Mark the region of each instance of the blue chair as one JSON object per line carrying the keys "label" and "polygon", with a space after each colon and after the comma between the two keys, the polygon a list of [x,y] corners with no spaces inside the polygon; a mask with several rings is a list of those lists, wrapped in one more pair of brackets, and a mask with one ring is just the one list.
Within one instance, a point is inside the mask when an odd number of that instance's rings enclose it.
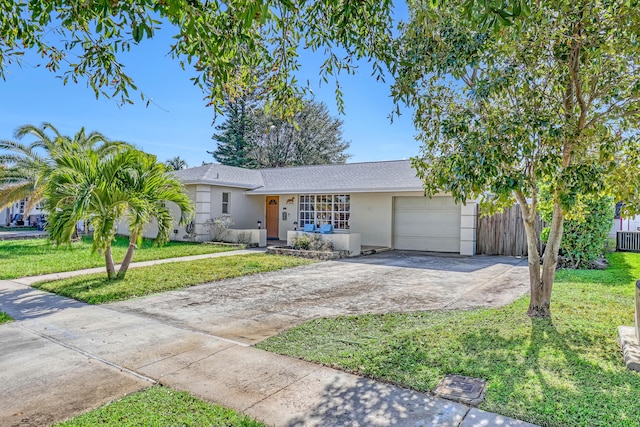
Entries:
{"label": "blue chair", "polygon": [[321,234],[332,234],[333,232],[333,225],[329,224],[322,224],[319,230],[320,235]]}
{"label": "blue chair", "polygon": [[316,228],[315,224],[308,223],[304,225],[303,231],[306,232],[315,232]]}

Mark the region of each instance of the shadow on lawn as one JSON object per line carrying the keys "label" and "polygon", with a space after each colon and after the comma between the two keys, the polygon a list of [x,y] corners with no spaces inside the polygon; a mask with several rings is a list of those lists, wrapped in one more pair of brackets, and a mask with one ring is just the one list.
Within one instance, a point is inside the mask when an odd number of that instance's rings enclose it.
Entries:
{"label": "shadow on lawn", "polygon": [[[605,270],[582,270],[562,269],[557,272],[556,277],[556,282],[560,284],[566,282],[595,284],[606,286],[627,286],[640,278],[640,255],[629,253],[616,252],[607,254],[607,259],[609,262],[609,267]],[[628,262],[629,257],[638,257],[638,265],[634,266]]]}
{"label": "shadow on lawn", "polygon": [[108,294],[114,294],[116,299],[128,296],[129,292],[125,289],[119,292],[112,289],[124,281],[124,279],[107,279],[106,271],[92,276],[80,276],[66,279],[59,281],[49,282],[53,286],[49,288],[47,282],[34,284],[34,287],[49,292],[54,292],[59,295],[93,304],[98,304],[104,302],[97,290],[106,289]]}
{"label": "shadow on lawn", "polygon": [[531,319],[530,336],[504,338],[491,328],[481,329],[460,338],[464,353],[475,357],[458,360],[460,367],[467,375],[477,375],[484,372],[488,381],[487,398],[491,404],[482,409],[504,413],[509,416],[544,425],[640,425],[639,397],[640,377],[625,369],[614,337],[574,328],[561,333],[549,319]]}
{"label": "shadow on lawn", "polygon": [[47,239],[42,238],[25,240],[14,240],[0,241],[0,259],[20,259],[45,256],[59,252],[63,253],[74,252],[79,252],[90,251],[90,246],[92,241],[88,236],[83,236],[81,241],[68,244],[55,245]]}

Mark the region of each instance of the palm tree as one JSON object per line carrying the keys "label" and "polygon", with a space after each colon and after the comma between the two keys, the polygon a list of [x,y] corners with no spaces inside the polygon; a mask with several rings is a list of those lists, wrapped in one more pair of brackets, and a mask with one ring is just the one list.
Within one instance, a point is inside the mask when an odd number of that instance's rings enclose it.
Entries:
{"label": "palm tree", "polygon": [[19,127],[13,134],[18,141],[28,136],[36,138],[32,143],[26,144],[16,141],[4,140],[0,141],[0,163],[5,165],[3,173],[0,177],[0,209],[5,207],[18,200],[29,198],[25,211],[29,212],[36,205],[42,201],[42,195],[47,178],[50,173],[56,166],[55,156],[57,151],[63,147],[68,150],[74,150],[78,156],[92,149],[101,155],[107,155],[120,149],[128,144],[118,141],[111,141],[101,134],[97,132],[86,133],[83,127],[71,138],[64,136],[50,123],[44,123],[39,127],[32,125],[26,125]]}
{"label": "palm tree", "polygon": [[181,210],[179,225],[185,225],[190,222],[194,211],[193,204],[181,182],[174,176],[167,173],[169,169],[163,163],[158,163],[156,157],[137,150],[138,159],[122,180],[122,184],[127,188],[129,199],[126,214],[126,219],[129,225],[130,237],[129,246],[117,276],[123,279],[133,256],[136,246],[140,242],[144,228],[153,218],[157,222],[158,232],[155,241],[157,245],[168,241],[174,224],[174,219],[171,211],[167,206],[167,201],[174,204]]}
{"label": "palm tree", "polygon": [[[145,225],[155,218],[158,224],[157,245],[166,242],[173,227],[173,217],[165,202],[174,202],[181,211],[180,224],[187,224],[193,213],[192,204],[180,182],[167,171],[166,167],[156,161],[156,157],[132,148],[127,148],[108,156],[102,156],[92,150],[79,157],[71,150],[60,150],[56,157],[57,168],[50,174],[45,193],[45,206],[50,213],[48,230],[51,240],[58,244],[69,243],[77,222],[82,219],[90,220],[94,228],[93,250],[104,254],[108,279],[124,278]],[[116,275],[111,248],[119,222],[124,219],[128,221],[131,234],[130,244],[120,269]]]}
{"label": "palm tree", "polygon": [[183,159],[178,156],[172,158],[165,161],[165,164],[169,170],[179,170],[186,169],[188,166],[187,162]]}
{"label": "palm tree", "polygon": [[3,172],[0,178],[0,209],[5,207],[18,200],[30,198],[26,209],[28,213],[41,199],[40,195],[42,187],[38,185],[39,177],[42,171],[48,168],[46,158],[41,155],[33,144],[27,145],[12,141],[0,141],[0,142],[0,150],[4,150],[8,151],[0,155],[0,160],[4,165]]}

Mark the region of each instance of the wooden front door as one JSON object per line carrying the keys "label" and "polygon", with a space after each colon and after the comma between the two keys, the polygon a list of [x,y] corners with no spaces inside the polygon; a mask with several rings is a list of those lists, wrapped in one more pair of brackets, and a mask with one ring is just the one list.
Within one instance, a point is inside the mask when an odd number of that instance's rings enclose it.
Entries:
{"label": "wooden front door", "polygon": [[279,196],[266,196],[266,221],[267,239],[279,239]]}

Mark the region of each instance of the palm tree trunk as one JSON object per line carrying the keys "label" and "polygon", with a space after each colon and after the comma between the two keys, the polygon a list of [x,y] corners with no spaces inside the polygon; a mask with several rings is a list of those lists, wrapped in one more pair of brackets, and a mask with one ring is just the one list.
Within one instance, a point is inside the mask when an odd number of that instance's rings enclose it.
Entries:
{"label": "palm tree trunk", "polygon": [[135,232],[131,234],[128,248],[118,273],[118,279],[124,279],[125,276],[133,257],[135,251],[138,234],[139,233]]}
{"label": "palm tree trunk", "polygon": [[116,277],[116,275],[111,248],[110,244],[105,250],[104,253],[106,265],[107,275],[109,280],[117,278]]}

